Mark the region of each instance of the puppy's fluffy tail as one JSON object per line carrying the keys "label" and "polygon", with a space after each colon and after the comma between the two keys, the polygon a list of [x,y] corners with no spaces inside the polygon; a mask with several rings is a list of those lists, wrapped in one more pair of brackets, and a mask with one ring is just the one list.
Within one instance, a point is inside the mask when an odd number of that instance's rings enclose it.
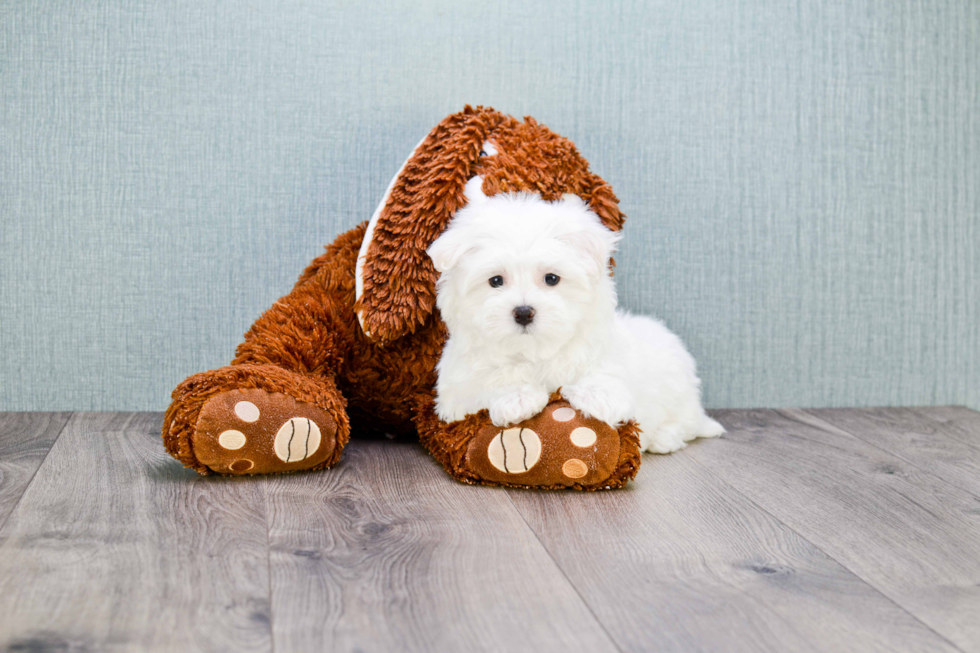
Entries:
{"label": "puppy's fluffy tail", "polygon": [[696,429],[696,437],[709,438],[718,436],[725,433],[725,429],[720,423],[704,414]]}

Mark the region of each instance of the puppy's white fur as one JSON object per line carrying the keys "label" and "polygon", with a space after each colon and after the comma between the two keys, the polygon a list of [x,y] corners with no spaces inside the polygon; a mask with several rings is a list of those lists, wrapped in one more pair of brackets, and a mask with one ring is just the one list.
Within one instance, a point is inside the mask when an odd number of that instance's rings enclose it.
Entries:
{"label": "puppy's white fur", "polygon": [[[578,196],[568,195],[558,202],[547,202],[532,194],[506,194],[484,197],[475,183],[467,185],[468,205],[456,213],[449,227],[427,251],[441,275],[437,287],[437,305],[451,333],[438,365],[436,412],[444,421],[455,421],[487,407],[494,425],[505,426],[528,419],[546,407],[550,393],[560,388],[564,397],[582,413],[613,425],[635,418],[641,427],[641,450],[662,453],[675,451],[694,438],[719,436],[725,430],[703,412],[695,363],[679,338],[657,320],[617,310],[616,288],[607,265],[620,236],[606,227]],[[515,307],[532,306],[534,314],[531,324],[522,327],[514,318]],[[548,285],[544,279],[549,272],[561,278],[555,286]],[[503,277],[503,286],[491,287],[490,278]]]}

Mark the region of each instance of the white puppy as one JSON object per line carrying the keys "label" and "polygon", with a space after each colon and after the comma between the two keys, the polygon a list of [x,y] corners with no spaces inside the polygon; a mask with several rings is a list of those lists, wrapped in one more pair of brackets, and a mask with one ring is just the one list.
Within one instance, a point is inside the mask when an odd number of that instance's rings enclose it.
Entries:
{"label": "white puppy", "polygon": [[451,333],[438,365],[436,412],[443,421],[455,421],[486,407],[498,427],[518,423],[539,413],[548,404],[549,394],[560,387],[563,396],[582,413],[613,425],[635,418],[641,429],[641,450],[667,454],[683,447],[689,439],[719,436],[725,430],[703,412],[694,361],[679,338],[658,321],[617,310],[616,290],[608,265],[620,236],[607,228],[579,197],[571,195],[552,203],[530,194],[482,195],[479,176],[467,186],[468,205],[457,212],[448,228],[427,251],[440,275],[436,303]]}

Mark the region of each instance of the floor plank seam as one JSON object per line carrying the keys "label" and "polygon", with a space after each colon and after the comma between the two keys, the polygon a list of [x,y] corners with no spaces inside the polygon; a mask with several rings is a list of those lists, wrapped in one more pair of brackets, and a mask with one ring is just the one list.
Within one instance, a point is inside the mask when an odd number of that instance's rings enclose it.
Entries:
{"label": "floor plank seam", "polygon": [[[806,409],[797,409],[820,423],[821,428],[828,429],[833,429],[843,434],[853,438],[885,454],[895,458],[914,468],[920,473],[938,481],[942,484],[951,486],[972,496],[976,496],[974,491],[959,485],[922,467],[917,463],[904,457],[898,452],[881,447],[877,443],[865,439],[845,428],[828,422]],[[800,421],[789,412],[778,411],[785,417],[799,423]],[[919,415],[939,426],[943,425],[925,415]]]}
{"label": "floor plank seam", "polygon": [[943,641],[948,643],[953,649],[967,653],[964,649],[958,646],[944,635],[938,632],[930,625],[922,620],[881,590],[880,588],[862,575],[845,564],[819,546],[778,517],[766,509],[749,496],[716,474],[693,455],[691,456],[693,461],[713,476],[723,485],[741,497],[763,513],[770,516],[773,520],[780,524],[839,566],[847,571],[866,585],[877,594],[903,612],[927,630]]}
{"label": "floor plank seam", "polygon": [[266,538],[267,575],[269,622],[270,652],[275,653],[276,648],[274,623],[275,625],[274,612],[273,581],[273,569],[271,561],[271,516],[269,484],[270,480],[267,478],[263,478],[260,486],[262,489],[265,508]]}
{"label": "floor plank seam", "polygon": [[32,474],[30,479],[23,489],[20,495],[14,503],[7,515],[0,524],[0,533],[2,533],[12,515],[15,513],[23,498],[27,493],[49,456],[59,440],[61,436],[75,417],[76,412],[71,412],[63,425],[45,453],[41,461]]}
{"label": "floor plank seam", "polygon": [[544,551],[552,561],[561,576],[572,589],[603,632],[615,650],[620,653],[624,653],[605,625],[596,614],[589,603],[585,599],[577,587],[567,575],[559,562],[554,556],[548,547],[542,542],[537,533],[529,523],[520,509],[514,501],[510,493],[514,490],[506,490],[508,499],[518,515]]}

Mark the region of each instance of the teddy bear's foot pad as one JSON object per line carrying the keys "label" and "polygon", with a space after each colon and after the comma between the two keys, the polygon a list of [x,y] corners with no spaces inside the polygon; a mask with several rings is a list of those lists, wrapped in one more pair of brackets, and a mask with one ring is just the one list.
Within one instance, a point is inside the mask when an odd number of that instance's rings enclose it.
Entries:
{"label": "teddy bear's foot pad", "polygon": [[566,402],[560,401],[551,404],[540,414],[516,426],[505,428],[484,426],[470,442],[466,454],[466,466],[483,480],[500,484],[525,487],[578,487],[595,486],[610,478],[616,470],[620,454],[620,436],[617,430],[598,420],[584,417]]}
{"label": "teddy bear's foot pad", "polygon": [[298,401],[288,395],[257,389],[243,389],[219,393],[207,401],[202,408],[192,440],[194,452],[200,462],[217,473],[234,475],[280,473],[311,469],[327,461],[336,447],[337,423],[328,413],[310,404]]}

